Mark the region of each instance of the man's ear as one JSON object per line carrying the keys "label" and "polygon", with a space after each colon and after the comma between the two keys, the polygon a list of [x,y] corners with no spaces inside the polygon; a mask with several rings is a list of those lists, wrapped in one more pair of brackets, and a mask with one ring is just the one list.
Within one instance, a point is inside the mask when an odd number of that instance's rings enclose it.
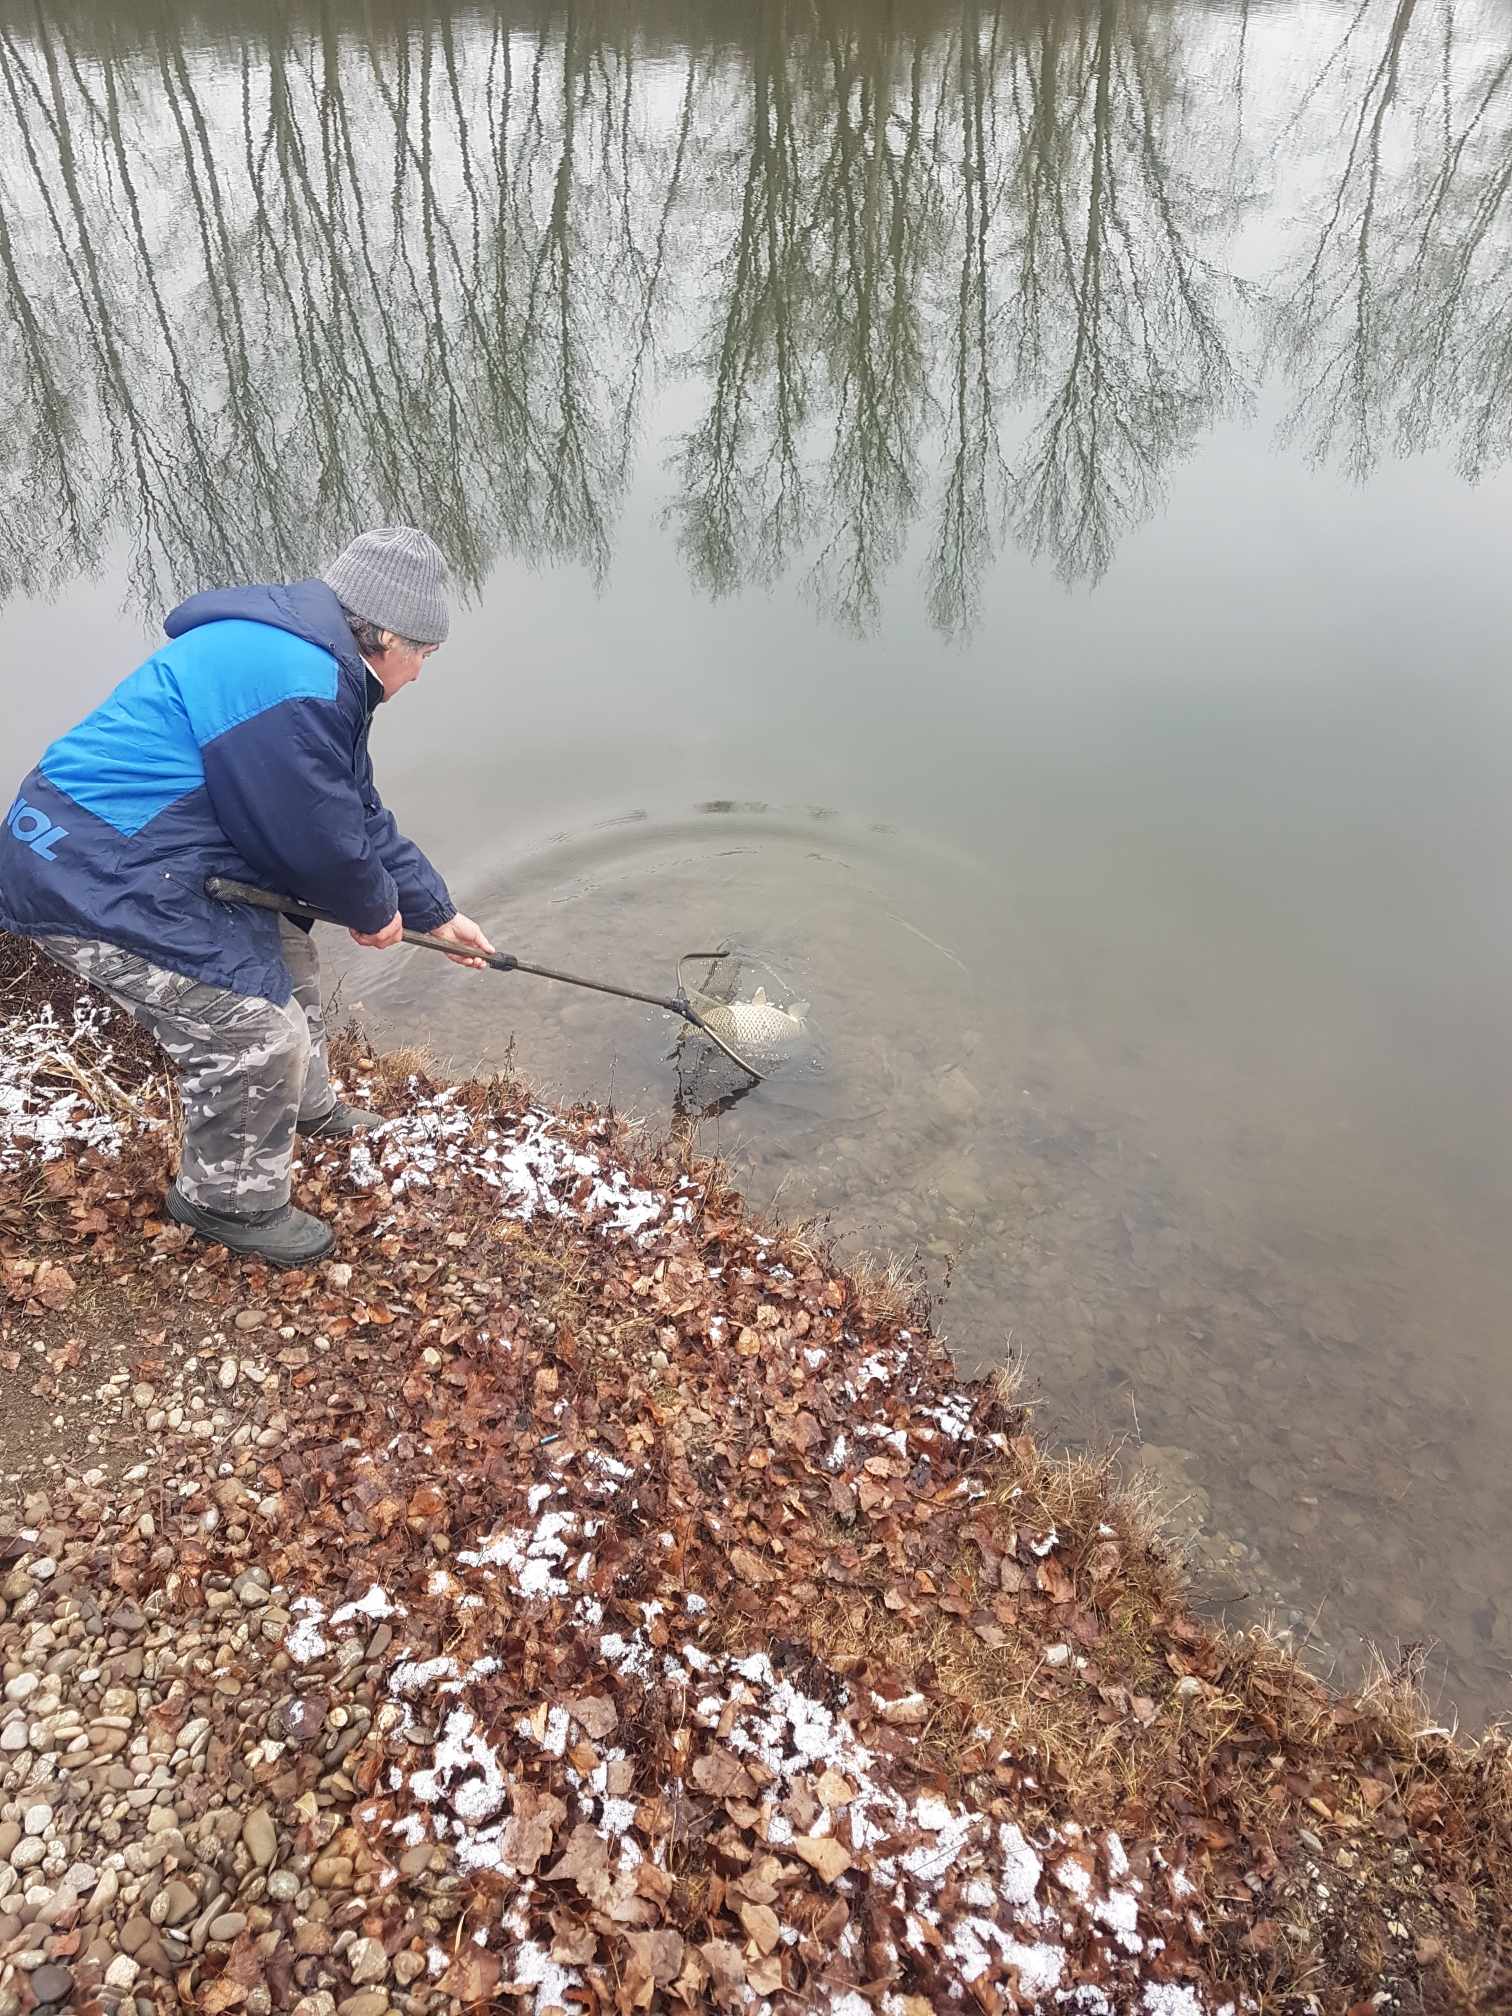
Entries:
{"label": "man's ear", "polygon": [[380,649],[385,655],[398,641],[396,634],[385,629],[379,632],[379,641]]}

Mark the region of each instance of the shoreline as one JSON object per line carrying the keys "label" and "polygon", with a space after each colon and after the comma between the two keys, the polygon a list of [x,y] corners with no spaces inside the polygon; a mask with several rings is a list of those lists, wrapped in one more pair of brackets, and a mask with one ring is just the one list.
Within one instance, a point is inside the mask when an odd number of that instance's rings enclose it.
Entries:
{"label": "shoreline", "polygon": [[200,1245],[157,1215],[172,1131],[161,1071],[129,1023],[71,1009],[72,987],[9,940],[0,978],[0,1361],[16,1399],[0,1457],[0,2016],[71,2006],[376,2016],[468,2007],[922,2011],[1029,2006],[1181,2016],[1241,2008],[1493,2010],[1512,1993],[1512,1767],[1502,1735],[1473,1746],[1428,1729],[1406,1673],[1361,1696],[1334,1695],[1273,1642],[1214,1630],[1186,1612],[1177,1555],[1104,1464],[1046,1454],[1007,1389],[965,1384],[887,1274],[844,1269],[790,1228],[754,1224],[721,1171],[587,1106],[549,1113],[513,1082],[434,1084],[414,1056],[381,1058],[344,1036],[337,1067],[391,1121],[368,1141],[304,1145],[298,1197],[341,1227],[334,1258],[285,1276]]}

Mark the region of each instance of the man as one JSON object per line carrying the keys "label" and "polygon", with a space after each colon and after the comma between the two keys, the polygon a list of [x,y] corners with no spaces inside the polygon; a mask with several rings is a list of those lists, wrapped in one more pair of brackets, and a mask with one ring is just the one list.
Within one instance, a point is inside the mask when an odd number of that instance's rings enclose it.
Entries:
{"label": "man", "polygon": [[318,1259],[334,1242],[328,1226],[289,1203],[295,1135],[348,1136],[376,1125],[379,1117],[340,1103],[329,1080],[316,948],[308,932],[270,911],[216,903],[204,893],[208,876],[239,879],[336,914],[361,946],[393,947],[407,926],[456,942],[461,965],[493,949],[477,925],[457,911],[440,876],[379,801],[367,738],[374,709],[412,681],[449,631],[445,562],[432,540],[412,527],[388,527],[359,535],[318,580],[195,594],[167,617],[167,641],[80,724],[53,744],[23,783],[0,836],[0,927],[34,938],[49,956],[126,1007],[163,1047],[177,1072],[185,1121],[180,1170],[165,1204],[177,1222],[236,1251],[290,1267]]}

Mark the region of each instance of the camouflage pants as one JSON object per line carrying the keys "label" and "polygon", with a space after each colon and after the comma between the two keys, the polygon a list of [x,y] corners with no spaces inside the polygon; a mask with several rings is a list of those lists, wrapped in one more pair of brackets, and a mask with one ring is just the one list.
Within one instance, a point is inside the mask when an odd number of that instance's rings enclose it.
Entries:
{"label": "camouflage pants", "polygon": [[52,936],[34,941],[51,959],[107,994],[153,1036],[175,1068],[185,1118],[178,1188],[191,1202],[214,1211],[258,1211],[287,1204],[296,1129],[325,1115],[336,1101],[328,1074],[327,1039],[321,1000],[318,955],[312,937],[280,918],[281,949],[293,981],[293,999],[283,1005],[192,980],[107,942]]}

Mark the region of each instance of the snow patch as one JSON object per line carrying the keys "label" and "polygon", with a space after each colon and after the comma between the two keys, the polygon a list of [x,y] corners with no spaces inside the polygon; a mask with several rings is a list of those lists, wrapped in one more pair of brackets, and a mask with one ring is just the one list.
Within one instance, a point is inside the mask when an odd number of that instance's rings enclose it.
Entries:
{"label": "snow patch", "polygon": [[[71,1022],[59,1017],[49,1003],[32,1020],[0,1024],[0,1170],[15,1171],[55,1159],[70,1148],[92,1149],[111,1156],[119,1155],[125,1135],[121,1123],[91,1097],[85,1074],[108,1077],[115,1059],[105,1033],[113,1013],[99,995],[82,992],[74,1002]],[[142,1124],[156,1128],[163,1122],[153,1118]]]}
{"label": "snow patch", "polygon": [[401,1605],[394,1603],[382,1586],[374,1583],[362,1597],[346,1604],[331,1614],[330,1622],[333,1626],[353,1621],[360,1617],[376,1620],[407,1614]]}

